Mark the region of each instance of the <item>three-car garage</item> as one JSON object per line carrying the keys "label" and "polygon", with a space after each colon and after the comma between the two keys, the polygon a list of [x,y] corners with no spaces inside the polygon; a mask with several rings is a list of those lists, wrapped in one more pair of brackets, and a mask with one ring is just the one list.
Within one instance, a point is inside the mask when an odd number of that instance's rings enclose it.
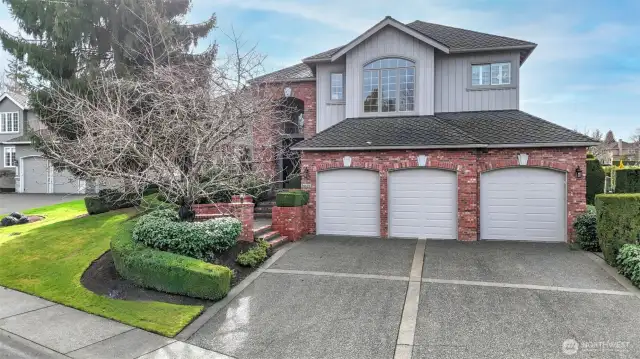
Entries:
{"label": "three-car garage", "polygon": [[[458,239],[458,174],[452,170],[425,168],[395,169],[387,172],[387,189],[381,187],[380,173],[374,170],[350,168],[343,168],[318,172],[316,181],[316,230],[317,234],[368,236],[381,236],[381,216],[387,216],[388,237],[442,239]],[[483,172],[479,175],[477,195],[479,202],[479,236],[481,240],[549,241],[562,242],[566,241],[566,173],[546,168],[526,167],[512,167]],[[380,208],[384,200],[387,204],[387,212]]]}

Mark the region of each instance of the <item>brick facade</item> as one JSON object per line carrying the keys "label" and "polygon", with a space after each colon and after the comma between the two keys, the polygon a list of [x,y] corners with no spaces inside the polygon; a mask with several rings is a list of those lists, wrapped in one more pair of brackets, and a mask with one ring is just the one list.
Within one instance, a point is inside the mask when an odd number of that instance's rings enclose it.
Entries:
{"label": "brick facade", "polygon": [[[262,85],[262,90],[265,96],[275,99],[280,98],[284,99],[284,92],[286,87],[291,89],[291,96],[304,101],[304,125],[303,134],[305,139],[313,137],[316,133],[316,115],[317,111],[316,94],[316,80],[310,80],[308,81],[283,83],[272,83]],[[270,174],[272,177],[276,175],[276,150],[271,146],[278,141],[272,139],[262,138],[259,133],[266,133],[263,131],[254,131],[253,142],[253,155],[254,161],[258,163],[264,173]],[[265,132],[272,136],[270,131]]]}
{"label": "brick facade", "polygon": [[525,152],[529,157],[527,166],[549,168],[567,173],[567,228],[569,241],[573,238],[572,224],[576,215],[586,210],[586,182],[584,176],[576,179],[575,170],[579,166],[585,173],[586,147],[539,148],[470,150],[405,150],[385,151],[303,152],[302,157],[302,182],[304,187],[310,191],[308,229],[310,233],[315,233],[316,227],[315,219],[316,207],[316,173],[323,171],[343,167],[343,157],[348,155],[353,159],[350,168],[361,168],[376,171],[380,176],[380,232],[383,238],[388,236],[388,214],[387,181],[389,172],[398,169],[418,167],[417,157],[422,154],[428,157],[426,167],[456,171],[458,180],[458,239],[465,241],[479,240],[480,231],[480,209],[479,205],[480,189],[480,174],[487,171],[518,166],[517,155]]}
{"label": "brick facade", "polygon": [[231,203],[223,203],[199,204],[193,205],[193,209],[196,215],[196,220],[204,220],[213,218],[228,217],[233,217],[238,219],[242,224],[242,230],[238,240],[249,241],[253,242],[254,240],[253,230],[254,224],[254,204],[251,196],[232,196]]}
{"label": "brick facade", "polygon": [[308,205],[303,206],[293,207],[280,207],[274,206],[272,209],[272,229],[287,237],[291,241],[295,241],[300,239],[305,235],[309,233],[308,228],[309,221],[308,220],[309,215]]}

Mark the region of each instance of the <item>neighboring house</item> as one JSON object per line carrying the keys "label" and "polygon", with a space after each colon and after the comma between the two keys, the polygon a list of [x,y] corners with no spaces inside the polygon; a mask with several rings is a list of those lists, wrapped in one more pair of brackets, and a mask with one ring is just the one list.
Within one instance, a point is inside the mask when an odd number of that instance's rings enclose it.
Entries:
{"label": "neighboring house", "polygon": [[84,193],[86,185],[84,181],[75,178],[67,171],[57,171],[50,165],[49,161],[43,158],[41,153],[35,150],[31,145],[30,132],[45,129],[35,114],[30,110],[27,97],[17,93],[5,93],[0,96],[0,150],[2,154],[2,165],[0,169],[0,191],[5,191],[29,193],[55,193],[59,194]]}
{"label": "neighboring house", "polygon": [[[282,144],[300,152],[300,166],[295,166],[297,158],[279,159],[272,164],[271,171],[286,180],[291,173],[299,173],[303,188],[310,191],[310,230],[318,234],[473,240],[567,241],[571,239],[573,219],[586,209],[585,162],[587,147],[598,143],[590,138],[519,110],[520,102],[520,69],[537,45],[531,42],[418,21],[406,24],[388,17],[345,45],[303,59],[302,63],[262,76],[254,81],[260,86],[283,95],[283,100],[300,110],[291,120],[300,126],[282,139]],[[255,139],[253,153],[266,159],[272,154]]]}
{"label": "neighboring house", "polygon": [[605,138],[602,153],[600,156],[601,161],[605,164],[610,164],[623,160],[623,162],[627,161],[640,162],[640,144],[627,142],[620,139],[616,141],[613,132],[609,131]]}

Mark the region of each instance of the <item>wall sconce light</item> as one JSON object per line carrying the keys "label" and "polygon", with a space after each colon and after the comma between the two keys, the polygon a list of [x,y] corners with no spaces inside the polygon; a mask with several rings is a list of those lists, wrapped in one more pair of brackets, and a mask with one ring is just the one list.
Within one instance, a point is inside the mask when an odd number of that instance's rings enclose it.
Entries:
{"label": "wall sconce light", "polygon": [[427,160],[427,156],[425,155],[419,155],[417,158],[418,166],[422,167],[426,166]]}
{"label": "wall sconce light", "polygon": [[582,178],[582,170],[579,165],[575,170],[575,174],[576,178]]}
{"label": "wall sconce light", "polygon": [[349,167],[351,166],[352,158],[349,156],[344,156],[343,159],[343,163],[344,167]]}
{"label": "wall sconce light", "polygon": [[308,179],[309,177],[309,170],[308,166],[304,166],[303,169],[303,174],[304,178]]}

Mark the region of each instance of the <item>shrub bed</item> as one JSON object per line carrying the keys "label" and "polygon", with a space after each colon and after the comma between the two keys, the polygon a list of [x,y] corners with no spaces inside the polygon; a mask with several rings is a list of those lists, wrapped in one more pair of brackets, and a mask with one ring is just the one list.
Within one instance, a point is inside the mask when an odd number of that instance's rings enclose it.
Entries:
{"label": "shrub bed", "polygon": [[594,204],[596,194],[604,193],[605,179],[605,173],[598,159],[588,159],[586,162],[586,182],[587,200],[587,204]]}
{"label": "shrub bed", "polygon": [[243,226],[240,221],[234,218],[221,218],[213,219],[202,222],[180,222],[176,211],[171,209],[164,209],[152,212],[141,217],[138,221],[133,231],[133,239],[137,242],[156,249],[196,258],[204,259],[209,251],[221,252],[231,247],[235,244]]}
{"label": "shrub bed", "polygon": [[621,248],[617,257],[617,266],[620,273],[629,279],[636,286],[640,286],[640,245],[626,244],[621,247]]}
{"label": "shrub bed", "polygon": [[597,233],[599,244],[602,250],[605,260],[611,265],[615,265],[618,252],[624,244],[640,244],[640,193],[638,194],[601,194],[596,196],[597,228]]}
{"label": "shrub bed", "polygon": [[156,250],[135,242],[132,236],[133,223],[125,224],[111,241],[111,249],[116,269],[121,276],[141,286],[169,293],[185,295],[193,297],[217,300],[226,296],[230,289],[233,273],[229,268],[208,263],[192,258],[167,252]]}
{"label": "shrub bed", "polygon": [[289,191],[279,192],[276,196],[276,206],[281,207],[295,207],[302,206],[308,204],[309,198],[309,194],[307,191],[299,190],[293,190]]}
{"label": "shrub bed", "polygon": [[239,254],[237,257],[236,262],[241,265],[251,267],[256,267],[266,260],[268,254],[269,244],[263,240],[259,240],[255,246],[248,250]]}
{"label": "shrub bed", "polygon": [[588,251],[599,252],[600,248],[597,235],[597,225],[596,210],[594,206],[587,206],[587,211],[577,216],[573,224],[576,235],[576,241],[582,249]]}

